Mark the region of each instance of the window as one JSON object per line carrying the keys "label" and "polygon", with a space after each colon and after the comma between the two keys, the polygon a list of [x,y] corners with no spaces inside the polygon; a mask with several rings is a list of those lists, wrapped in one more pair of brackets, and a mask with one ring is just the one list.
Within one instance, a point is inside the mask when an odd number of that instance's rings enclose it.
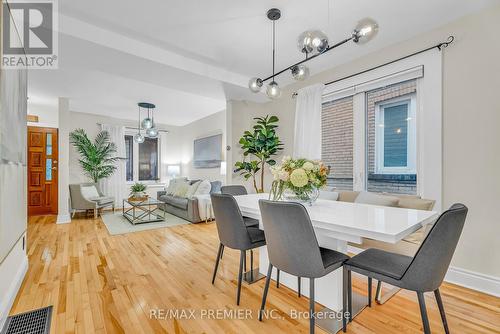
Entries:
{"label": "window", "polygon": [[139,144],[139,181],[153,181],[158,180],[158,138],[148,138],[146,137],[144,142]]}
{"label": "window", "polygon": [[329,167],[331,171],[328,177],[328,185],[337,189],[346,190],[353,190],[353,96],[333,100],[325,100],[322,105],[322,161]]}
{"label": "window", "polygon": [[[322,159],[332,169],[327,183],[339,189],[351,189],[359,191],[381,192],[416,195],[436,200],[435,209],[441,210],[442,185],[442,54],[435,50],[432,50],[335,81],[326,86],[323,93],[322,118]],[[340,113],[340,104],[347,101],[352,104],[348,113]],[[347,179],[353,184],[347,186],[342,181]]]}
{"label": "window", "polygon": [[159,156],[160,152],[160,139],[156,138],[147,138],[146,136],[144,143],[136,143],[133,139],[133,134],[125,134],[126,164],[126,182],[155,182],[159,180],[160,176]]}
{"label": "window", "polygon": [[408,194],[417,194],[416,151],[416,101],[417,87],[416,80],[411,80],[376,89],[366,92],[366,110],[367,128],[366,149],[368,161],[367,168],[367,191],[382,192]]}
{"label": "window", "polygon": [[406,99],[399,101],[390,100],[385,103],[376,105],[376,124],[375,169],[376,173],[385,174],[389,174],[393,173],[400,174],[416,174],[416,168],[415,162],[416,152],[415,147],[416,131],[414,109],[414,96],[410,99]]}
{"label": "window", "polygon": [[133,155],[133,146],[134,144],[132,135],[125,135],[125,140],[126,160],[126,181],[133,181],[133,162],[134,164]]}

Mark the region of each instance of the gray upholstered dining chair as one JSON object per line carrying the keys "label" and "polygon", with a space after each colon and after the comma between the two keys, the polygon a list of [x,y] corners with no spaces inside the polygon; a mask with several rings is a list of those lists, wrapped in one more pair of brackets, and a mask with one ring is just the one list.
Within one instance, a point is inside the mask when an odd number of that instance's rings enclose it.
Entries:
{"label": "gray upholstered dining chair", "polygon": [[402,288],[413,291],[417,293],[424,330],[425,334],[431,333],[425,304],[424,293],[433,291],[438,305],[445,332],[449,333],[445,312],[439,289],[450,263],[461,234],[466,218],[468,210],[464,204],[454,204],[451,208],[441,214],[422,243],[414,257],[407,256],[376,249],[368,249],[353,257],[344,264],[348,272],[348,308],[350,313],[352,309],[351,301],[352,289],[350,279],[350,272],[353,271],[369,277],[368,293],[369,307],[371,303],[371,278]]}
{"label": "gray upholstered dining chair", "polygon": [[[221,187],[221,193],[230,195],[235,196],[247,195],[248,193],[246,188],[242,185],[227,185]],[[256,219],[248,217],[243,216],[244,222],[247,227],[258,227],[260,222]],[[253,250],[250,250],[250,270],[253,271]],[[246,271],[246,260],[245,262],[245,266],[244,270]],[[246,251],[245,253],[245,260],[246,258]]]}
{"label": "gray upholstered dining chair", "polygon": [[[336,251],[319,247],[310,218],[304,206],[298,203],[290,202],[281,202],[265,200],[259,200],[259,204],[266,237],[269,263],[264,291],[259,316],[261,322],[265,305],[273,267],[295,276],[309,278],[310,287],[309,291],[310,333],[314,333],[315,320],[314,313],[315,300],[314,295],[314,286],[315,278],[320,278],[341,267],[344,262],[350,258],[346,255]],[[346,310],[346,279],[344,279],[343,310]],[[344,318],[344,329],[347,324]]]}
{"label": "gray upholstered dining chair", "polygon": [[232,195],[224,194],[211,194],[211,199],[218,233],[220,241],[218,252],[212,279],[212,284],[214,284],[219,262],[221,260],[224,247],[240,250],[240,259],[238,280],[237,293],[237,305],[239,305],[243,272],[243,267],[246,261],[245,251],[266,245],[265,233],[257,227],[249,227],[245,225],[243,218],[237,203]]}
{"label": "gray upholstered dining chair", "polygon": [[221,193],[224,194],[228,194],[234,196],[245,195],[249,194],[248,193],[246,189],[243,185],[227,185],[221,187]]}
{"label": "gray upholstered dining chair", "polygon": [[81,183],[79,184],[69,184],[70,196],[70,204],[73,218],[77,210],[93,210],[94,214],[94,218],[97,218],[99,210],[106,207],[112,207],[113,213],[115,210],[115,197],[106,196],[101,190],[97,183]]}
{"label": "gray upholstered dining chair", "polygon": [[[236,196],[247,195],[248,193],[245,187],[241,185],[229,185],[225,186],[221,186],[221,193],[233,196]],[[243,217],[244,219],[245,225],[249,227],[258,227],[259,223],[258,219],[254,219],[249,217]]]}

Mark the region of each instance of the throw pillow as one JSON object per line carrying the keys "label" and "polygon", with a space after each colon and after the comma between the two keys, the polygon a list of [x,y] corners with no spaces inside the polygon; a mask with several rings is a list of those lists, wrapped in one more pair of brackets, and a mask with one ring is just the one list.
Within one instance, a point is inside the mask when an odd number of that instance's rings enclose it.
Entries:
{"label": "throw pillow", "polygon": [[82,186],[81,189],[81,193],[83,197],[89,200],[94,199],[100,197],[100,196],[95,186],[93,185],[89,186]]}
{"label": "throw pillow", "polygon": [[168,195],[173,195],[176,191],[177,186],[182,182],[185,181],[187,181],[187,178],[177,178],[170,180],[168,187],[165,190]]}
{"label": "throw pillow", "polygon": [[179,181],[175,189],[175,191],[173,194],[174,196],[179,197],[186,197],[186,194],[189,188],[189,183],[186,181]]}
{"label": "throw pillow", "polygon": [[431,211],[436,201],[432,200],[416,198],[402,197],[404,198],[400,198],[398,206],[402,208],[415,209],[420,210],[424,210]]}
{"label": "throw pillow", "polygon": [[368,192],[360,192],[360,193],[357,197],[354,202],[357,203],[376,205],[393,207],[397,206],[399,202],[399,198],[390,196],[376,194]]}
{"label": "throw pillow", "polygon": [[194,195],[196,191],[201,183],[201,181],[197,181],[195,182],[190,184],[188,189],[185,195],[186,198],[192,198]]}
{"label": "throw pillow", "polygon": [[338,192],[330,191],[326,191],[320,190],[319,198],[328,200],[337,201],[339,196],[339,194]]}
{"label": "throw pillow", "polygon": [[195,195],[204,195],[209,194],[211,189],[211,185],[210,181],[206,180],[202,180],[194,194]]}

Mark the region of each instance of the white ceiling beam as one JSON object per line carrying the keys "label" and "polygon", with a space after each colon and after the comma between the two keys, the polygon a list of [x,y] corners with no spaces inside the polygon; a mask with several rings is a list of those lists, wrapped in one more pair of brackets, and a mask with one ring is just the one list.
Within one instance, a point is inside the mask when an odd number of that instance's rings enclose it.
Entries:
{"label": "white ceiling beam", "polygon": [[139,57],[205,77],[227,83],[242,87],[247,87],[248,80],[247,76],[185,56],[120,34],[99,27],[74,18],[69,16],[60,14],[59,17],[60,21],[59,32],[74,37],[78,38]]}

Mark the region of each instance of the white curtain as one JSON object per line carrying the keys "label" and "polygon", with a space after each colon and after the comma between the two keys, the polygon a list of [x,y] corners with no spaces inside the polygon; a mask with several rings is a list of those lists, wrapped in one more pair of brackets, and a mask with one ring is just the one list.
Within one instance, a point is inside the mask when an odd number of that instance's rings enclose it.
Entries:
{"label": "white curtain", "polygon": [[324,84],[317,84],[300,89],[297,93],[295,120],[294,145],[293,154],[294,158],[321,159],[321,122],[322,96],[324,89]]}
{"label": "white curtain", "polygon": [[126,157],[125,138],[125,130],[124,126],[102,124],[102,131],[107,131],[110,135],[110,141],[115,143],[117,149],[116,156],[121,158],[116,163],[117,168],[113,175],[108,178],[102,179],[98,182],[103,193],[107,196],[111,196],[115,198],[115,206],[121,206],[122,200],[126,195],[126,162],[124,158]]}

